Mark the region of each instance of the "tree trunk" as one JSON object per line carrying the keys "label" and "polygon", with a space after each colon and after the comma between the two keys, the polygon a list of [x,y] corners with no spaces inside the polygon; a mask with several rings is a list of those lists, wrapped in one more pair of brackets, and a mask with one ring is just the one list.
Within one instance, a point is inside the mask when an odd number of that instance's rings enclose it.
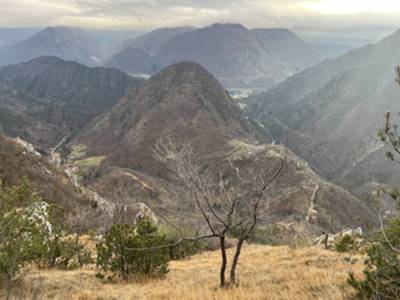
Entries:
{"label": "tree trunk", "polygon": [[220,243],[221,255],[222,259],[220,271],[220,286],[223,287],[225,286],[225,274],[227,263],[227,257],[225,245],[225,236],[223,235],[221,236],[220,237]]}
{"label": "tree trunk", "polygon": [[324,243],[325,249],[328,249],[328,241],[329,235],[327,234],[325,234],[325,238]]}
{"label": "tree trunk", "polygon": [[238,262],[240,257],[241,251],[241,249],[243,245],[244,240],[243,239],[239,239],[236,248],[235,253],[233,258],[231,267],[230,272],[230,283],[232,284],[236,284],[236,270]]}

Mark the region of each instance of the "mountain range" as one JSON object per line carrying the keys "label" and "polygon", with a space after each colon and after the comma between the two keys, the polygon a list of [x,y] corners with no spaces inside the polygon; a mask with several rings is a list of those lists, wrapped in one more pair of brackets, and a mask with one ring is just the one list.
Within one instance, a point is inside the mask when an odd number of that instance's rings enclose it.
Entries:
{"label": "mountain range", "polygon": [[[349,227],[374,225],[377,221],[375,211],[384,205],[367,197],[378,184],[395,184],[400,177],[400,172],[384,158],[384,148],[377,138],[377,131],[382,127],[384,111],[396,111],[399,88],[395,85],[393,68],[399,62],[400,30],[377,44],[351,51],[337,58],[328,59],[314,66],[321,58],[310,47],[287,29],[249,29],[237,24],[216,24],[200,29],[189,27],[160,29],[124,42],[121,50],[104,63],[105,67],[87,67],[101,62],[91,60],[92,50],[100,50],[82,30],[61,27],[47,28],[17,45],[2,48],[0,58],[7,63],[0,68],[0,131],[13,138],[20,137],[32,144],[42,156],[39,161],[27,159],[40,169],[46,158],[61,167],[49,173],[68,171],[70,182],[88,190],[94,190],[105,203],[129,205],[147,205],[158,212],[167,210],[182,213],[191,209],[189,203],[176,196],[178,188],[168,167],[158,159],[155,150],[161,142],[170,141],[177,147],[188,145],[193,148],[197,163],[216,180],[220,175],[230,182],[232,188],[248,191],[254,189],[256,175],[266,170],[273,170],[282,158],[286,159],[285,171],[268,191],[271,203],[261,211],[264,223],[283,227],[295,234],[308,236]],[[226,89],[232,87],[270,89],[266,92],[239,102],[231,98]],[[9,138],[3,138],[4,152],[18,153]],[[17,164],[18,154],[6,157],[21,170],[29,170]],[[115,68],[139,75],[153,74],[149,79],[135,77]],[[235,182],[232,169],[237,170],[241,180]],[[10,168],[4,168],[2,177],[7,178]],[[54,54],[42,56],[42,52]],[[9,64],[21,60],[25,62]]]}
{"label": "mountain range", "polygon": [[182,61],[191,61],[199,63],[219,79],[226,88],[260,88],[265,89],[299,71],[320,61],[322,57],[310,46],[300,39],[293,33],[285,29],[256,29],[250,30],[239,24],[214,24],[208,27],[197,29],[188,27],[159,29],[137,38],[127,43],[121,51],[113,55],[105,62],[105,66],[119,68],[129,73],[142,73],[152,74],[164,67]]}

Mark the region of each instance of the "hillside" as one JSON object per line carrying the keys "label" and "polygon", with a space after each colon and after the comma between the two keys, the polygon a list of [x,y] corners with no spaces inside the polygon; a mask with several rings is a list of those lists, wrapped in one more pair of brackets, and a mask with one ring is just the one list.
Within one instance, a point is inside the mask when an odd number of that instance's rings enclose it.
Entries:
{"label": "hillside", "polygon": [[83,30],[79,28],[65,27],[46,27],[45,29],[14,45],[7,46],[0,50],[0,64],[14,64],[20,62],[27,61],[42,56],[55,56],[67,60],[71,60],[89,65],[97,65],[103,59],[101,49],[97,43]]}
{"label": "hillside", "polygon": [[189,32],[196,29],[192,27],[174,27],[172,28],[160,28],[152,31],[130,40],[125,41],[125,48],[138,49],[144,51],[150,55],[155,55],[158,49],[166,42],[170,39],[178,35]]}
{"label": "hillside", "polygon": [[[265,89],[301,70],[320,61],[320,56],[309,46],[290,31],[283,29],[258,29],[250,30],[239,24],[214,24],[208,27],[197,29],[190,28],[160,29],[149,33],[132,41],[120,52],[115,54],[106,62],[106,66],[116,67],[130,73],[145,73],[152,70],[148,66],[157,66],[161,68],[182,61],[192,61],[202,65],[222,82],[226,88],[260,88]],[[152,73],[159,70],[155,68]]]}
{"label": "hillside", "polygon": [[90,68],[74,62],[65,61],[55,57],[40,57],[30,61],[0,68],[0,113],[3,117],[0,121],[0,126],[6,134],[13,136],[20,136],[45,150],[54,145],[64,137],[75,133],[86,125],[95,117],[103,113],[114,104],[132,88],[142,82],[118,70],[102,68]]}
{"label": "hillside", "polygon": [[[87,160],[94,162],[85,177],[85,182],[107,198],[126,203],[144,202],[154,209],[168,209],[176,212],[189,209],[185,200],[174,196],[176,186],[167,167],[158,161],[153,152],[157,144],[167,137],[178,147],[190,143],[196,153],[196,161],[207,169],[217,178],[219,174],[228,178],[233,178],[231,165],[239,171],[241,180],[237,182],[232,180],[232,185],[243,190],[253,190],[256,184],[256,176],[265,170],[274,170],[282,157],[287,157],[287,165],[284,174],[272,185],[269,195],[274,199],[262,212],[264,222],[286,227],[290,232],[305,235],[319,233],[322,228],[329,231],[336,231],[344,227],[366,226],[374,222],[375,216],[367,205],[344,190],[325,181],[310,169],[307,164],[285,148],[279,145],[267,145],[263,143],[268,141],[268,135],[250,119],[246,117],[214,77],[198,64],[188,62],[176,64],[165,69],[125,97],[102,118],[93,123],[68,144],[70,154],[68,159],[75,165]],[[356,213],[360,218],[354,219]]]}
{"label": "hillside", "polygon": [[170,272],[165,279],[157,279],[134,282],[114,284],[104,284],[94,276],[95,272],[92,268],[74,271],[40,270],[30,272],[19,287],[19,292],[22,297],[28,298],[32,295],[40,295],[41,299],[69,299],[73,300],[84,299],[90,300],[115,298],[120,299],[185,299],[192,300],[219,299],[223,300],[240,299],[277,299],[284,300],[291,299],[306,300],[310,299],[331,300],[341,300],[348,299],[356,294],[346,282],[348,273],[351,269],[359,276],[363,267],[361,257],[338,253],[312,248],[291,249],[286,247],[244,246],[242,257],[239,263],[240,284],[237,288],[225,289],[218,289],[218,268],[220,257],[219,251],[204,253],[182,261],[173,261],[170,265]]}
{"label": "hillside", "polygon": [[386,111],[398,112],[399,87],[394,82],[394,68],[400,61],[398,50],[400,46],[400,30],[375,45],[371,45],[355,50],[336,59],[328,60],[288,79],[270,91],[250,100],[253,104],[249,108],[250,114],[264,124],[276,141],[284,142],[286,130],[290,132],[290,149],[308,161],[326,177],[351,189],[356,192],[373,183],[396,184],[400,176],[398,168],[393,164],[385,159],[384,149],[377,137],[378,132],[384,125],[384,115]]}
{"label": "hillside", "polygon": [[88,191],[73,184],[65,171],[49,163],[47,159],[43,157],[24,141],[12,139],[0,134],[0,182],[6,186],[18,185],[23,178],[27,178],[30,189],[37,192],[46,202],[57,205],[64,209],[69,220],[73,219],[80,224],[80,228],[83,230],[100,228],[105,219],[101,218],[106,214],[105,206],[100,201],[100,197],[95,197],[95,194]]}

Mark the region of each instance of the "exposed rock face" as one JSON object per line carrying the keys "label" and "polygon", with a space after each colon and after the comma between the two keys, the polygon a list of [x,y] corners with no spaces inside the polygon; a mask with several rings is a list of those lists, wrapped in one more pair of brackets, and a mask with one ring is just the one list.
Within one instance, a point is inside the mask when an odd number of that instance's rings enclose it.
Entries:
{"label": "exposed rock face", "polygon": [[14,64],[19,62],[26,61],[42,56],[55,56],[67,60],[71,60],[89,65],[98,65],[102,59],[102,53],[100,52],[100,48],[95,41],[90,38],[82,29],[65,27],[47,27],[38,33],[14,45],[5,47],[0,50],[0,64]]}
{"label": "exposed rock face", "polygon": [[103,113],[122,97],[127,94],[130,89],[139,84],[141,80],[133,78],[121,71],[103,68],[89,68],[74,62],[69,62],[53,57],[41,57],[28,62],[4,67],[0,69],[0,124],[4,132],[12,136],[20,136],[45,150],[54,145],[65,136],[73,134],[85,126],[95,117]]}
{"label": "exposed rock face", "polygon": [[[68,145],[72,148],[80,147],[87,149],[85,157],[105,157],[101,164],[93,167],[86,178],[86,183],[96,189],[100,194],[126,204],[144,203],[152,209],[166,209],[184,212],[188,210],[188,203],[174,196],[176,187],[166,167],[153,155],[157,142],[167,137],[176,145],[191,144],[200,162],[214,175],[222,174],[228,178],[233,178],[232,172],[239,172],[240,180],[232,181],[232,185],[245,191],[254,189],[256,175],[265,170],[274,170],[283,156],[288,160],[284,172],[274,183],[269,191],[270,201],[261,211],[263,222],[286,224],[290,227],[302,229],[302,234],[318,233],[321,228],[334,231],[340,230],[344,226],[365,226],[374,220],[375,216],[364,203],[346,191],[323,180],[308,167],[306,163],[282,146],[261,144],[269,138],[262,129],[255,126],[251,119],[245,117],[236,103],[232,100],[214,77],[198,64],[186,62],[174,65],[165,69],[124,98],[102,118],[92,124]],[[356,214],[360,219],[353,219]]]}
{"label": "exposed rock face", "polygon": [[385,159],[385,150],[377,136],[379,129],[384,126],[384,113],[389,110],[396,114],[399,109],[398,101],[400,94],[400,90],[394,81],[394,66],[400,63],[400,32],[398,31],[375,45],[371,45],[355,50],[336,59],[328,60],[288,79],[270,91],[252,99],[253,104],[248,107],[251,115],[263,123],[276,141],[285,142],[285,131],[290,133],[290,147],[294,152],[307,160],[326,177],[360,194],[370,193],[367,187],[377,183],[392,184],[398,183],[400,172],[398,166]]}
{"label": "exposed rock face", "polygon": [[363,237],[363,231],[360,227],[354,230],[352,229],[344,229],[339,232],[335,234],[331,234],[327,233],[318,237],[314,240],[314,245],[323,246],[327,249],[333,250],[346,251],[358,251],[368,245],[367,241]]}
{"label": "exposed rock face", "polygon": [[[119,53],[114,54],[107,62],[107,66],[118,67],[127,72],[144,73],[150,70],[149,66],[157,66],[164,67],[182,61],[191,61],[199,63],[220,80],[226,88],[267,88],[303,69],[318,62],[320,57],[313,49],[288,30],[282,29],[259,29],[249,30],[240,24],[215,24],[208,27],[196,30],[187,28],[179,29],[161,29],[138,38],[129,44]],[[125,64],[121,64],[122,58],[126,59]]]}

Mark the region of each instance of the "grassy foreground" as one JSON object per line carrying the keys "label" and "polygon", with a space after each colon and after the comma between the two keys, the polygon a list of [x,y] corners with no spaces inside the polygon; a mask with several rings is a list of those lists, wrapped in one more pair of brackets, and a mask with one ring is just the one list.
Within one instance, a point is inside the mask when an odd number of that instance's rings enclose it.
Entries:
{"label": "grassy foreground", "polygon": [[23,281],[16,290],[19,294],[18,299],[53,299],[57,300],[66,299],[74,300],[127,299],[216,299],[220,300],[243,299],[289,299],[294,300],[313,299],[349,299],[355,292],[346,284],[347,272],[352,270],[357,274],[361,274],[363,257],[327,251],[316,248],[307,248],[293,249],[286,247],[245,246],[238,270],[240,285],[236,288],[222,289],[218,288],[218,282],[219,252],[209,252],[194,256],[189,260],[170,262],[170,272],[164,279],[125,283],[104,284],[94,276],[95,270],[89,268],[73,271],[45,270],[33,270],[28,273]]}

